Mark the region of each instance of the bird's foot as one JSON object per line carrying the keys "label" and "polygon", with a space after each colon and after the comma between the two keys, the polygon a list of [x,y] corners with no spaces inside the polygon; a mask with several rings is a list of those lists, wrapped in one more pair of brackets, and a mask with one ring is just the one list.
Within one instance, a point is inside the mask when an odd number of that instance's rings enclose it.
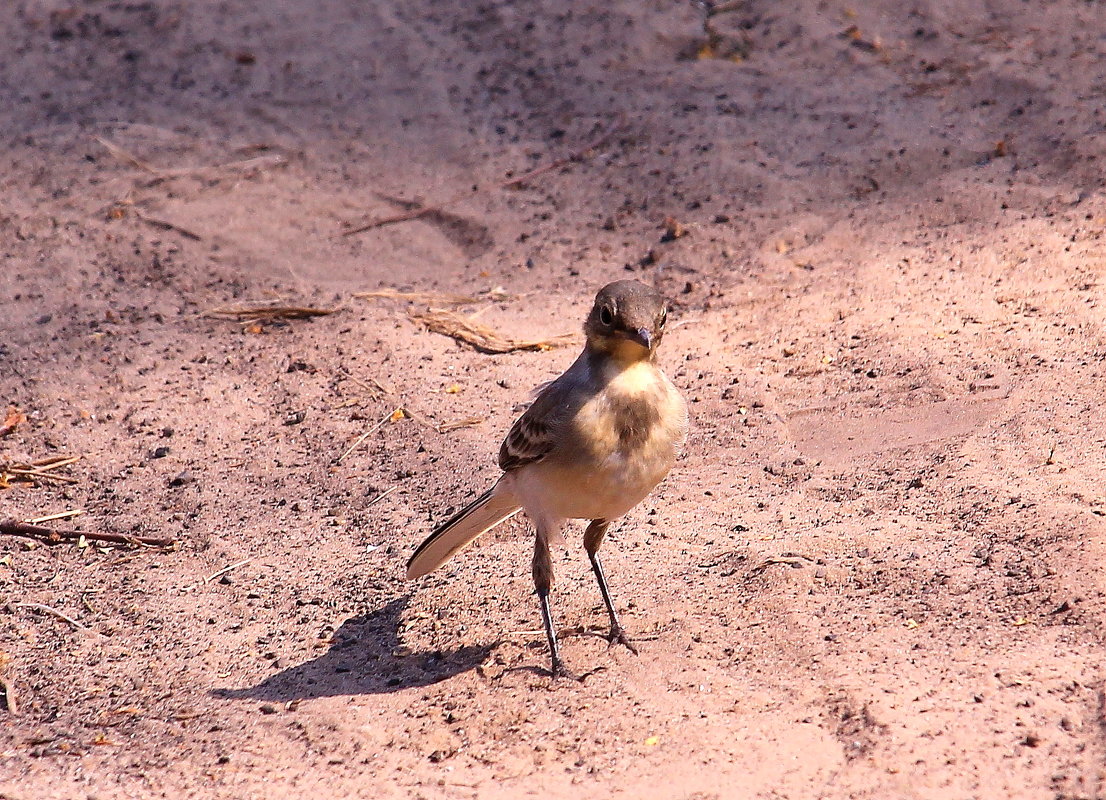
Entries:
{"label": "bird's foot", "polygon": [[609,647],[619,644],[623,645],[635,655],[639,655],[637,648],[628,637],[623,629],[619,626],[612,626],[611,630],[608,636]]}
{"label": "bird's foot", "polygon": [[567,669],[562,661],[558,657],[551,662],[550,674],[555,679],[569,679],[577,681],[583,680],[574,673]]}

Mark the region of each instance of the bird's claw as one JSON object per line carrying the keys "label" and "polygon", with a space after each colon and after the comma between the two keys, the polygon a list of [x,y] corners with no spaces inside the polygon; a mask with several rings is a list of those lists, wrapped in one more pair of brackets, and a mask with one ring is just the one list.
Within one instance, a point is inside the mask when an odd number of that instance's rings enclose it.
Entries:
{"label": "bird's claw", "polygon": [[569,679],[577,681],[583,681],[580,677],[566,668],[563,662],[558,659],[551,662],[550,675],[555,679]]}
{"label": "bird's claw", "polygon": [[623,645],[635,655],[640,655],[636,647],[627,636],[621,627],[612,627],[608,637],[608,647],[612,647],[617,644]]}

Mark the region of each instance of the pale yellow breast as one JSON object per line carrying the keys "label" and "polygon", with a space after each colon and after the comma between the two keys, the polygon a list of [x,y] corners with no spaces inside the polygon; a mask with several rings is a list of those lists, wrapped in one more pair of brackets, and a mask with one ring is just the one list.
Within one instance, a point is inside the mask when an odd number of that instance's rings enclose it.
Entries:
{"label": "pale yellow breast", "polygon": [[686,427],[686,407],[682,398],[668,379],[653,364],[642,362],[617,372],[611,376],[604,389],[581,408],[573,426],[597,468],[607,467],[627,474],[617,477],[635,483],[655,483],[668,471],[683,440]]}
{"label": "pale yellow breast", "polygon": [[641,395],[653,393],[666,382],[663,374],[652,364],[646,361],[640,361],[617,372],[608,383],[609,390],[626,395]]}
{"label": "pale yellow breast", "polygon": [[653,364],[642,362],[620,369],[618,363],[607,364],[608,372],[600,376],[598,390],[556,429],[554,449],[543,459],[520,469],[512,476],[527,513],[541,513],[563,518],[616,519],[638,503],[667,475],[683,442],[687,421],[686,405],[675,387]]}

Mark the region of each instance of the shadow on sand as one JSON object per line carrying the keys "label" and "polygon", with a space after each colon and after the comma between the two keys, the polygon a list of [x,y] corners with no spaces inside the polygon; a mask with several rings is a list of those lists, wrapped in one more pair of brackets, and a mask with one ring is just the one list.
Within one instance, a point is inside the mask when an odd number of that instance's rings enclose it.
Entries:
{"label": "shadow on sand", "polygon": [[211,691],[214,696],[229,699],[249,699],[283,703],[295,700],[332,696],[387,693],[436,683],[473,668],[484,661],[494,645],[461,648],[451,651],[427,651],[404,654],[397,636],[408,597],[402,597],[391,601],[376,611],[347,620],[335,633],[330,648],[318,657],[270,676],[254,686],[237,689],[218,688]]}

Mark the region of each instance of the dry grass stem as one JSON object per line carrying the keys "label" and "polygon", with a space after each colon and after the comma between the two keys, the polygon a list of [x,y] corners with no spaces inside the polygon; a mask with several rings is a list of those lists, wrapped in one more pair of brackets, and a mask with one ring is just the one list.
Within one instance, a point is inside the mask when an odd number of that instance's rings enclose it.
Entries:
{"label": "dry grass stem", "polygon": [[383,492],[376,497],[367,504],[365,508],[371,507],[382,500],[398,488],[398,486],[393,486]]}
{"label": "dry grass stem", "polygon": [[371,435],[379,430],[387,423],[398,415],[402,416],[406,416],[405,410],[401,407],[396,407],[393,411],[388,414],[370,429],[366,431],[337,458],[335,463],[339,463],[343,460],[361,444],[366,439]]}
{"label": "dry grass stem", "polygon": [[377,299],[400,300],[415,303],[446,305],[465,305],[479,302],[479,297],[432,292],[410,291],[403,291],[391,289],[382,289],[377,291],[353,293],[355,298],[364,299]]}
{"label": "dry grass stem", "polygon": [[103,638],[107,638],[105,635],[85,625],[66,613],[52,607],[37,603],[14,603],[12,606],[28,608],[52,615],[70,624],[76,628],[91,635]]}
{"label": "dry grass stem", "polygon": [[606,144],[622,128],[623,120],[621,117],[617,122],[608,128],[604,132],[568,154],[516,177],[461,192],[442,202],[430,205],[420,205],[403,212],[379,218],[342,232],[341,236],[349,236],[388,225],[416,219],[431,214],[438,213],[470,196],[492,190],[520,186],[535,178],[576,161],[582,160],[592,151]]}
{"label": "dry grass stem", "polygon": [[390,391],[374,378],[369,378],[369,382],[363,381],[350,373],[344,369],[340,369],[339,374],[356,384],[366,391],[373,400],[377,399],[382,396],[391,395]]}
{"label": "dry grass stem", "polygon": [[74,484],[78,482],[77,479],[67,476],[57,475],[47,472],[28,468],[23,465],[11,465],[0,469],[0,472],[6,473],[0,477],[11,477],[17,480],[21,479],[26,480],[37,478],[65,483]]}
{"label": "dry grass stem", "polygon": [[497,188],[507,188],[524,184],[534,178],[578,160],[582,160],[592,151],[606,144],[622,127],[624,120],[620,115],[620,119],[601,134],[573,152],[565,156],[529,171],[520,176],[514,177],[497,184]]}
{"label": "dry grass stem", "polygon": [[74,517],[85,513],[83,509],[72,509],[65,511],[49,515],[25,520],[28,525],[38,525],[47,522]]}
{"label": "dry grass stem", "polygon": [[497,286],[487,291],[474,296],[422,291],[402,291],[388,288],[369,292],[356,292],[353,296],[360,299],[392,299],[421,304],[442,306],[461,305],[469,305],[484,301],[500,301],[508,299],[510,295],[501,287]]}
{"label": "dry grass stem", "polygon": [[433,332],[445,335],[469,345],[480,352],[496,354],[524,350],[546,350],[566,345],[574,339],[574,335],[566,334],[540,340],[523,340],[503,335],[491,328],[447,309],[430,309],[425,312],[415,312],[410,315],[412,319],[420,323]]}
{"label": "dry grass stem", "polygon": [[81,456],[54,456],[32,462],[30,466],[44,472],[48,470],[51,470],[74,463],[82,458]]}
{"label": "dry grass stem", "polygon": [[237,320],[244,323],[248,323],[284,319],[302,319],[333,314],[338,309],[329,309],[299,306],[268,305],[251,307],[247,306],[236,306],[220,307],[208,310],[203,315],[212,318]]}
{"label": "dry grass stem", "polygon": [[404,405],[403,410],[405,416],[411,419],[415,422],[429,429],[437,431],[438,426],[428,418]]}
{"label": "dry grass stem", "polygon": [[136,207],[132,206],[132,211],[137,219],[154,227],[163,230],[173,231],[189,239],[196,241],[201,241],[203,237],[195,232],[169,221],[149,216],[142,212]]}
{"label": "dry grass stem", "polygon": [[0,462],[0,488],[6,488],[12,480],[20,480],[33,483],[37,480],[52,481],[73,484],[78,482],[76,478],[55,474],[51,471],[80,460],[80,456],[55,456],[28,463],[8,463]]}
{"label": "dry grass stem", "polygon": [[240,561],[223,568],[205,578],[203,582],[206,584],[253,560],[251,556]]}
{"label": "dry grass stem", "polygon": [[[398,412],[422,426],[441,434],[449,432],[460,428],[469,427],[482,423],[484,419],[480,417],[469,417],[440,423],[436,423],[419,413],[413,410],[389,387],[378,380],[370,377],[367,382],[361,380],[344,369],[340,369],[339,374],[343,377],[349,379],[369,393],[370,399],[374,400],[384,397],[388,399],[396,406],[397,410],[392,413],[392,418]],[[370,431],[357,440],[352,447],[357,446],[374,431]],[[345,457],[349,451],[341,457]]]}
{"label": "dry grass stem", "polygon": [[440,433],[446,433],[463,428],[476,426],[483,422],[484,418],[475,416],[444,422],[434,427]]}
{"label": "dry grass stem", "polygon": [[203,165],[196,167],[159,171],[155,178],[149,179],[144,182],[144,186],[152,186],[159,182],[173,178],[203,175],[212,172],[225,171],[244,172],[282,166],[288,164],[288,158],[282,154],[271,154],[240,160],[211,165]]}
{"label": "dry grass stem", "polygon": [[97,136],[95,140],[109,151],[117,159],[150,174],[152,177],[142,182],[143,187],[153,186],[159,182],[175,178],[201,175],[215,171],[234,171],[241,172],[283,166],[288,163],[288,158],[283,154],[271,154],[218,164],[172,169],[160,169],[140,158],[121,146],[105,138]]}
{"label": "dry grass stem", "polygon": [[388,385],[375,378],[370,377],[367,384],[344,370],[340,373],[369,392],[371,399],[385,398],[398,409],[392,414],[401,413],[404,418],[408,418],[420,425],[436,432],[441,432],[440,426],[414,410]]}
{"label": "dry grass stem", "polygon": [[155,176],[161,177],[163,173],[159,170],[148,163],[140,159],[121,146],[114,143],[102,137],[96,136],[95,140],[104,147],[115,157],[119,160],[151,174]]}

